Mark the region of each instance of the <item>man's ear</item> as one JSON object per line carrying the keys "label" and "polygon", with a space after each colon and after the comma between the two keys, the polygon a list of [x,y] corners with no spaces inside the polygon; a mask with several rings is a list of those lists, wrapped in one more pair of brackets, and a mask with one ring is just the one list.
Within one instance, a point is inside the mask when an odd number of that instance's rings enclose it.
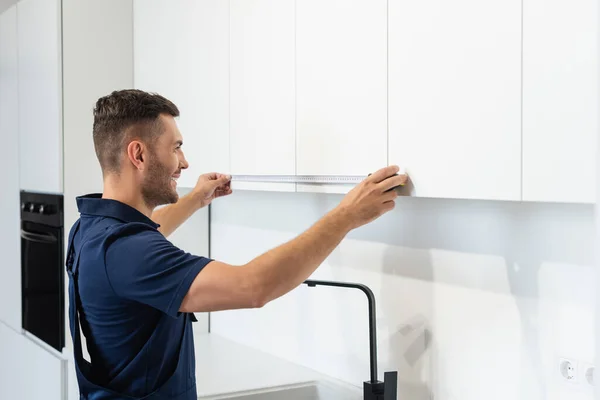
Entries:
{"label": "man's ear", "polygon": [[145,152],[146,150],[144,144],[140,141],[134,140],[129,143],[127,147],[127,155],[129,160],[136,168],[140,170],[144,170],[145,165],[144,160],[145,162]]}

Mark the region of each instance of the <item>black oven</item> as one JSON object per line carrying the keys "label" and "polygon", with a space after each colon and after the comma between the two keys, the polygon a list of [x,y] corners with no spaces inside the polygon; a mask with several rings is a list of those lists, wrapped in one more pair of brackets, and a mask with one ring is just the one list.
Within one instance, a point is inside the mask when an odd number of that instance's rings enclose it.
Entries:
{"label": "black oven", "polygon": [[63,221],[64,219],[63,196],[59,194],[36,193],[21,191],[21,229],[22,325],[23,329],[37,337],[59,351],[64,347],[65,335],[65,322],[64,299],[65,289]]}

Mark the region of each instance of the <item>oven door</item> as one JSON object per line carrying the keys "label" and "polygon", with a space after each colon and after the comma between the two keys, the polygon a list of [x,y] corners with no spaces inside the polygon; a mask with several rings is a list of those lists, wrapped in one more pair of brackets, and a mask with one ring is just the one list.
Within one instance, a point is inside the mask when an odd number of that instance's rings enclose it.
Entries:
{"label": "oven door", "polygon": [[63,244],[62,233],[62,228],[48,226],[27,221],[22,221],[21,228],[22,286],[22,314],[23,328],[56,349],[62,351],[64,344],[64,273],[62,263]]}

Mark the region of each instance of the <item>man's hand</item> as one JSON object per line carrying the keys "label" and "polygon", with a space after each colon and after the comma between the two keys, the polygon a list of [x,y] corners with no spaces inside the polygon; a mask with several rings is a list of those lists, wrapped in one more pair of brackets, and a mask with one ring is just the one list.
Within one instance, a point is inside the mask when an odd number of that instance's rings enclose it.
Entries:
{"label": "man's hand", "polygon": [[403,174],[395,176],[400,169],[396,166],[388,166],[377,171],[370,175],[348,193],[342,200],[335,210],[344,215],[351,224],[352,228],[356,228],[366,224],[376,219],[385,213],[393,209],[395,204],[394,201],[398,196],[395,190],[389,190],[396,186],[403,185],[407,182],[407,176]]}
{"label": "man's hand", "polygon": [[160,225],[159,231],[166,237],[173,232],[195,212],[201,208],[210,204],[213,199],[231,194],[230,182],[231,177],[227,175],[215,173],[209,173],[200,176],[194,189],[189,193],[181,198],[174,204],[170,204],[154,211],[151,218]]}
{"label": "man's hand", "polygon": [[212,172],[200,176],[195,187],[194,187],[193,191],[200,202],[200,207],[204,207],[208,205],[216,198],[226,196],[232,193],[231,184],[231,177],[228,175]]}

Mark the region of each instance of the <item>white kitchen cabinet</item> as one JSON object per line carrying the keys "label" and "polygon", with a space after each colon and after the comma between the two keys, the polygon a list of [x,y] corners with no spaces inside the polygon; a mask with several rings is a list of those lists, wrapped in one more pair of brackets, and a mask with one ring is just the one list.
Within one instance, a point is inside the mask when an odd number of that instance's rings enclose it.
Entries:
{"label": "white kitchen cabinet", "polygon": [[182,175],[178,185],[185,187],[194,187],[200,174],[212,171],[228,173],[229,169],[229,1],[218,0],[166,2],[159,0],[135,0],[134,5],[134,86],[139,89],[159,93],[174,102],[182,113],[178,120],[178,125],[183,137],[183,149],[190,166]]}
{"label": "white kitchen cabinet", "polygon": [[521,0],[419,0],[389,0],[389,163],[404,165],[411,179],[412,195],[428,197],[475,199],[521,200]]}
{"label": "white kitchen cabinet", "polygon": [[[295,77],[294,73],[295,55],[294,0],[232,0],[230,14],[231,33],[230,44],[231,65],[230,74],[230,141],[231,173],[236,174],[265,175],[295,175]],[[294,191],[295,184],[276,184],[234,183],[234,190],[247,188],[256,189]]]}
{"label": "white kitchen cabinet", "polygon": [[598,3],[593,0],[570,1],[566,0],[523,0],[523,11],[523,199],[527,201],[547,201],[593,203],[595,199],[597,137],[598,123]]}
{"label": "white kitchen cabinet", "polygon": [[3,157],[0,157],[0,186],[3,192],[0,198],[0,226],[3,230],[2,239],[0,243],[0,253],[3,259],[0,269],[2,276],[0,280],[0,292],[2,296],[0,303],[0,320],[15,329],[21,330],[21,279],[20,238],[20,216],[19,173],[15,171],[15,166],[19,166],[18,105],[16,100],[18,96],[17,7],[13,6],[0,15],[0,141],[5,149]]}
{"label": "white kitchen cabinet", "polygon": [[[387,0],[300,0],[296,4],[296,161],[298,174],[353,175],[366,175],[387,165],[387,40]],[[298,191],[304,190],[305,185],[298,185]]]}
{"label": "white kitchen cabinet", "polygon": [[60,354],[52,352],[42,347],[32,339],[12,330],[0,322],[0,399],[62,400],[65,380],[65,362]]}
{"label": "white kitchen cabinet", "polygon": [[20,141],[19,150],[20,158],[19,163],[20,187],[24,190],[40,192],[62,193],[62,111],[61,32],[61,0],[22,0],[17,5],[18,29],[18,67],[19,73],[18,94],[19,135]]}

